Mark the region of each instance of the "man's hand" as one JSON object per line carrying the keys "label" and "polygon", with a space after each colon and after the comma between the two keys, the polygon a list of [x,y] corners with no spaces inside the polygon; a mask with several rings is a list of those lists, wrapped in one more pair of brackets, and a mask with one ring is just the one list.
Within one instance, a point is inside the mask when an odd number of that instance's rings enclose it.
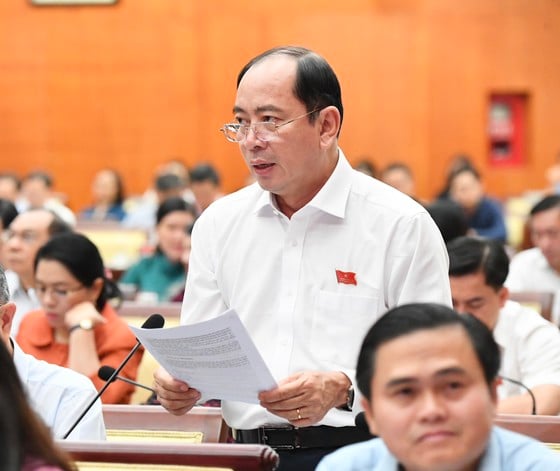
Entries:
{"label": "man's hand", "polygon": [[345,403],[348,389],[351,383],[347,376],[341,372],[301,372],[291,376],[280,382],[277,388],[269,391],[261,392],[259,396],[260,404],[271,413],[288,420],[292,425],[300,427],[309,426],[315,424],[321,420],[331,408],[339,406]]}
{"label": "man's hand", "polygon": [[199,391],[189,387],[189,385],[181,381],[175,379],[164,369],[160,366],[154,374],[155,383],[154,388],[157,394],[157,398],[161,405],[173,415],[182,415],[191,410],[201,396]]}

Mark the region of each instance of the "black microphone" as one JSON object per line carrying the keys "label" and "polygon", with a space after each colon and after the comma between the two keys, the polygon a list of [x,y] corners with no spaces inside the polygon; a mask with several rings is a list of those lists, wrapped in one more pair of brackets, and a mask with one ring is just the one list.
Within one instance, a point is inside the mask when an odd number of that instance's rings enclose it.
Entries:
{"label": "black microphone", "polygon": [[536,415],[536,399],[531,389],[520,381],[510,378],[503,376],[498,376],[502,379],[505,380],[522,387],[523,389],[527,391],[531,398],[532,402],[532,409],[531,413],[532,415]]}
{"label": "black microphone", "polygon": [[[104,385],[73,424],[63,437],[63,439],[66,439],[105,391],[110,384],[114,381],[120,372],[140,347],[142,342],[138,341],[126,357],[110,376]],[[165,322],[164,318],[158,313],[153,314],[140,326],[147,329],[162,328]]]}
{"label": "black microphone", "polygon": [[[98,377],[103,380],[108,382],[111,377],[115,371],[115,368],[106,365],[100,367],[98,371]],[[150,387],[129,379],[123,376],[117,375],[112,381],[118,380],[123,381],[127,383],[147,390],[155,394],[155,390]]]}

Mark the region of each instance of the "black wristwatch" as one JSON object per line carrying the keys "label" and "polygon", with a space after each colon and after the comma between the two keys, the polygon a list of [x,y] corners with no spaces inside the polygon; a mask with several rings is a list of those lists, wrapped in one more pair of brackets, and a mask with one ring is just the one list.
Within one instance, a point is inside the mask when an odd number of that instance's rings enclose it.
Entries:
{"label": "black wristwatch", "polygon": [[348,411],[351,412],[353,407],[354,400],[355,394],[353,385],[351,384],[347,391],[347,394],[346,403],[337,407],[338,410]]}

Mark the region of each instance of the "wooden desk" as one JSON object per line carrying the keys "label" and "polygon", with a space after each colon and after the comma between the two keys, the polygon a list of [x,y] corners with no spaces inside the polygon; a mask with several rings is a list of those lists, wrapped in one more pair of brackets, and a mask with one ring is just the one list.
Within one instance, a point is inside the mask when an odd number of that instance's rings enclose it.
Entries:
{"label": "wooden desk", "polygon": [[273,470],[277,468],[279,460],[277,453],[271,448],[265,445],[235,444],[156,444],[144,443],[140,446],[134,443],[79,441],[60,441],[56,443],[76,461],[91,462],[162,465],[176,465],[210,467],[220,467],[237,471],[254,471]]}
{"label": "wooden desk", "polygon": [[229,430],[222,418],[221,409],[217,407],[195,407],[187,414],[180,416],[174,416],[160,406],[103,404],[103,415],[105,423],[107,429],[136,430],[154,430],[196,432],[203,432],[203,443],[223,443],[227,441]]}
{"label": "wooden desk", "polygon": [[530,415],[506,414],[499,414],[495,420],[495,424],[504,428],[529,436],[546,443],[560,443],[560,416]]}

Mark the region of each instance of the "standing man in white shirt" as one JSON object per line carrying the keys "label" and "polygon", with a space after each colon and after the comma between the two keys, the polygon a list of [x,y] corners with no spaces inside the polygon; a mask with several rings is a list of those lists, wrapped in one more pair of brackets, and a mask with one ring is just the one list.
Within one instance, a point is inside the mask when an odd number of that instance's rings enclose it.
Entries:
{"label": "standing man in white shirt", "polygon": [[14,338],[17,334],[21,320],[25,314],[33,310],[40,308],[40,304],[35,294],[34,287],[34,260],[37,252],[53,235],[72,231],[72,228],[56,215],[47,209],[30,209],[20,214],[13,220],[8,229],[3,232],[5,264],[8,269],[5,275],[7,279],[12,302],[14,302],[17,308],[15,316],[12,322],[12,330],[11,334]]}
{"label": "standing man in white shirt", "polygon": [[508,277],[505,284],[511,291],[546,291],[555,293],[555,298],[552,313],[552,320],[556,325],[560,325],[560,195],[552,195],[544,198],[531,209],[529,221],[531,238],[535,247],[518,253],[512,258]]}
{"label": "standing man in white shirt", "polygon": [[[9,301],[9,295],[7,283],[2,269],[0,267],[0,336],[13,358],[19,376],[33,408],[51,430],[53,437],[62,439],[97,393],[93,384],[87,377],[67,368],[45,362],[25,353],[21,349],[10,336],[10,331],[16,308],[15,304]],[[97,401],[68,437],[68,440],[104,440],[106,435],[102,411],[101,400]]]}
{"label": "standing man in white shirt", "polygon": [[[254,58],[239,72],[233,122],[221,128],[228,142],[237,143],[256,183],[212,203],[197,220],[192,235],[192,249],[181,322],[188,324],[215,317],[228,308],[235,308],[279,385],[276,389],[261,392],[259,405],[222,401],[225,420],[233,429],[237,443],[267,443],[278,450],[282,469],[313,470],[323,455],[342,445],[368,438],[353,425],[359,402],[354,399],[355,362],[363,335],[388,308],[413,300],[450,303],[447,256],[439,230],[424,208],[402,193],[353,169],[337,144],[343,115],[340,87],[336,75],[324,58],[306,48],[277,47]],[[200,393],[161,369],[155,375],[158,400],[173,414],[184,414],[200,400]]]}
{"label": "standing man in white shirt", "polygon": [[[469,237],[460,237],[448,243],[450,281],[454,306],[457,311],[471,313],[482,321],[493,331],[494,337],[501,349],[502,356],[499,375],[504,379],[498,389],[498,411],[502,413],[556,415],[560,413],[560,330],[533,310],[512,301],[508,301],[509,291],[503,285],[508,273],[509,259],[501,243],[494,241]],[[534,396],[534,400],[527,391],[525,387],[530,388]]]}

